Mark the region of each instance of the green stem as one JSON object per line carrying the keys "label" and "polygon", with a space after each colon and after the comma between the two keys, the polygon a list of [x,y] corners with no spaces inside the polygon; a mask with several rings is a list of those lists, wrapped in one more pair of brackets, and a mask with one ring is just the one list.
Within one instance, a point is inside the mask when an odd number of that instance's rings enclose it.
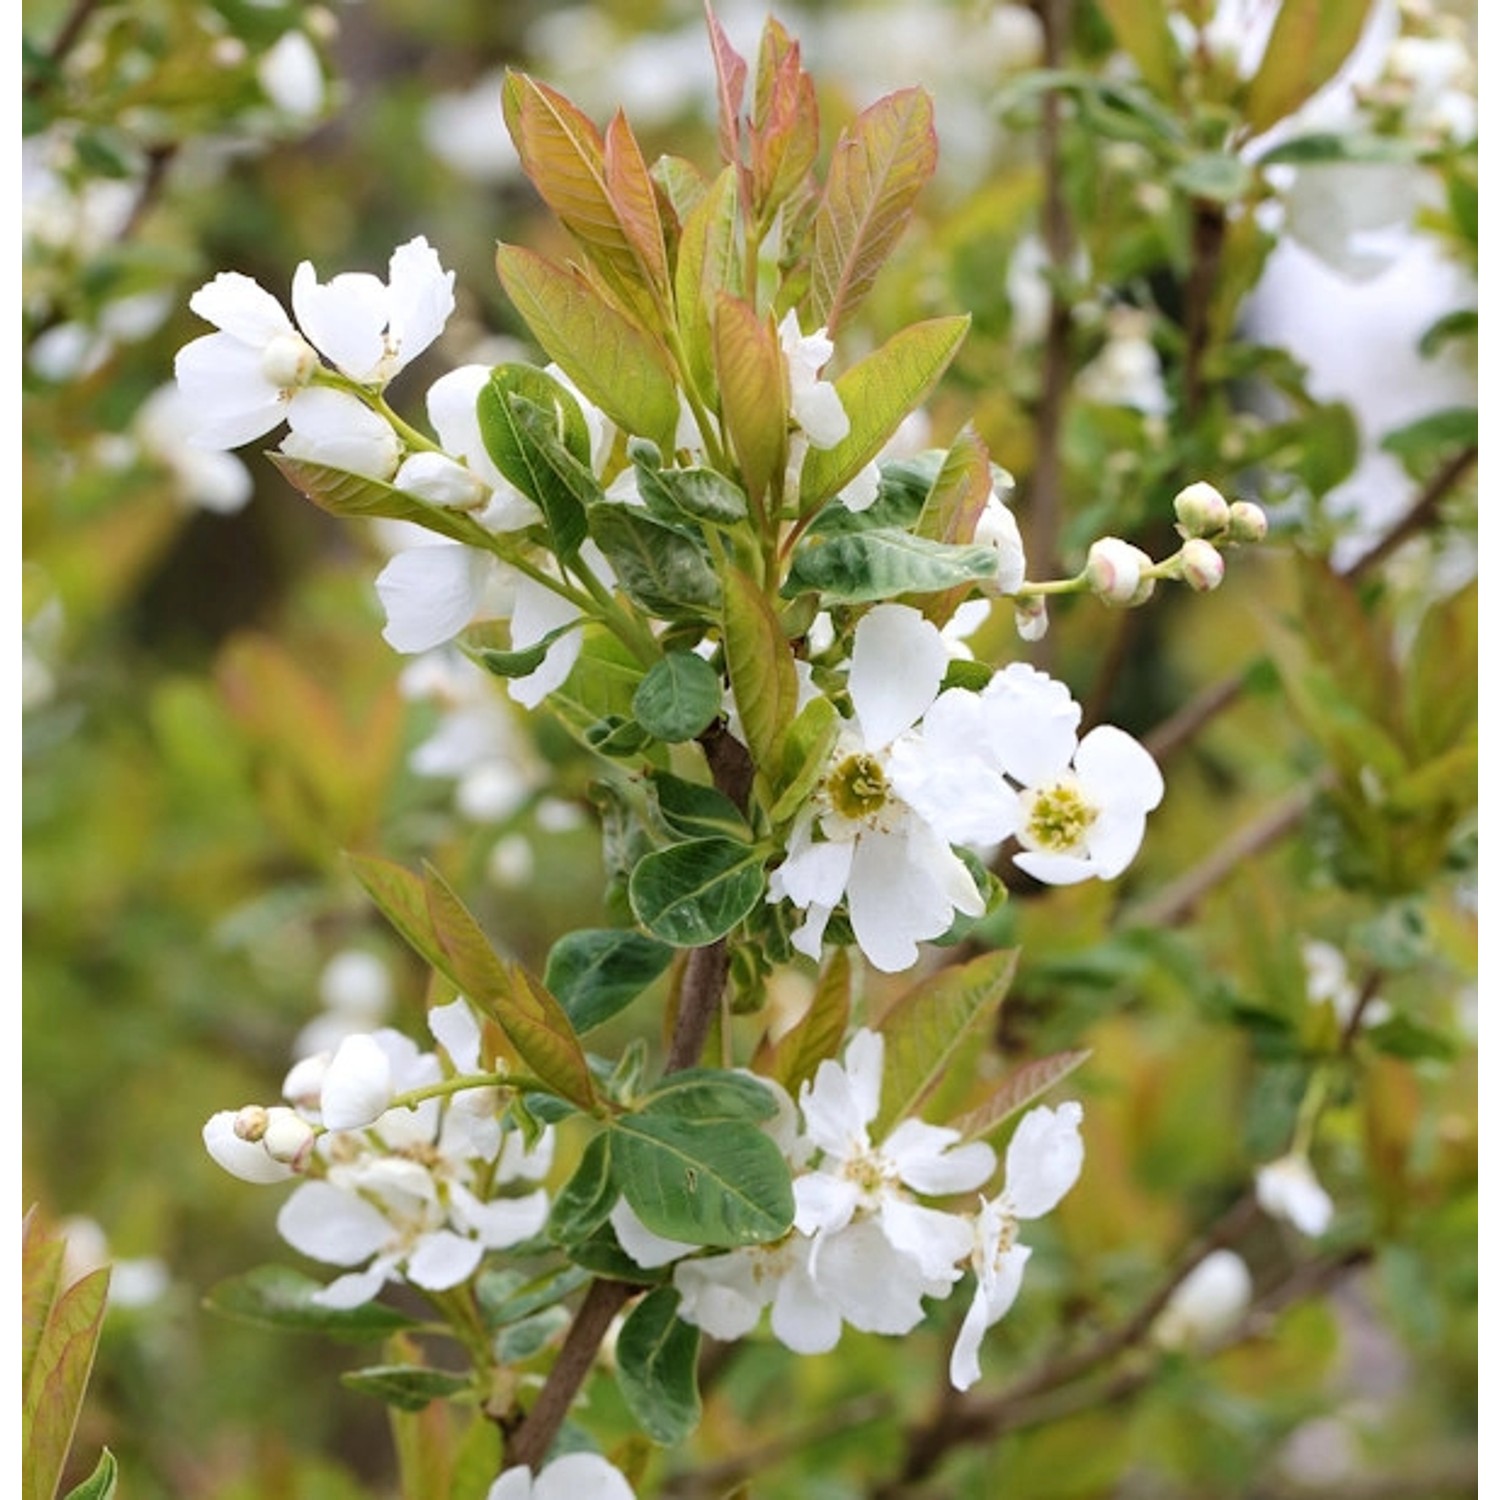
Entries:
{"label": "green stem", "polygon": [[530,1075],[497,1072],[471,1075],[460,1075],[394,1095],[387,1108],[414,1108],[428,1099],[448,1096],[478,1088],[501,1087],[520,1090],[547,1091],[548,1086],[542,1081]]}

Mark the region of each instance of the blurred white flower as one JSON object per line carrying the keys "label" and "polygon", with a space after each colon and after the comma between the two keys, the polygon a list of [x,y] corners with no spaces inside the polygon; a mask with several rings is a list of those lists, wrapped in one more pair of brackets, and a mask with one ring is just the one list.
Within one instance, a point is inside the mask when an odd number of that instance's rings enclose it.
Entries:
{"label": "blurred white flower", "polygon": [[622,1473],[599,1455],[588,1453],[569,1453],[552,1460],[534,1478],[530,1467],[518,1466],[504,1470],[490,1487],[486,1500],[635,1500],[634,1491]]}
{"label": "blurred white flower", "polygon": [[1316,1177],[1306,1156],[1299,1153],[1284,1156],[1258,1169],[1255,1182],[1257,1201],[1267,1214],[1290,1223],[1308,1237],[1318,1237],[1325,1233],[1332,1221],[1334,1212],[1333,1202]]}
{"label": "blurred white flower", "polygon": [[1251,1275],[1243,1259],[1231,1249],[1211,1251],[1179,1284],[1151,1328],[1151,1339],[1164,1348],[1190,1350],[1205,1348],[1230,1331],[1237,1324],[1249,1307],[1252,1291]]}
{"label": "blurred white flower", "polygon": [[305,32],[293,29],[283,34],[260,58],[256,67],[256,76],[267,96],[278,110],[299,122],[310,122],[321,113],[326,95],[322,66],[315,48]]}

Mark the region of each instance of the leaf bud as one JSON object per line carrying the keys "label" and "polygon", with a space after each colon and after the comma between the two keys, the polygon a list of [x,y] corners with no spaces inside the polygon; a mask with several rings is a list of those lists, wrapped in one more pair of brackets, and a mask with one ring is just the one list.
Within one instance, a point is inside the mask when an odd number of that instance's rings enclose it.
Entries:
{"label": "leaf bud", "polygon": [[1191,538],[1215,536],[1229,525],[1230,506],[1223,496],[1214,486],[1202,480],[1185,487],[1176,496],[1173,503],[1182,536]]}
{"label": "leaf bud", "polygon": [[1225,570],[1224,559],[1212,543],[1200,538],[1191,538],[1183,544],[1179,556],[1181,577],[1194,591],[1205,592],[1217,588],[1222,581]]}

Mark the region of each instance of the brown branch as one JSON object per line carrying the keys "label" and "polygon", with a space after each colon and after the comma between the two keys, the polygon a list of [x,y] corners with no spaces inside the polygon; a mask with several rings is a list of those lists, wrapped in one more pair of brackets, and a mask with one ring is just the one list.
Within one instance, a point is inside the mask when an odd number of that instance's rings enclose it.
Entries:
{"label": "brown branch", "polygon": [[1409,539],[1431,523],[1442,500],[1477,460],[1478,450],[1476,445],[1471,445],[1457,453],[1435,472],[1421,490],[1414,504],[1380,541],[1358,558],[1344,573],[1345,578],[1356,579],[1380,564]]}
{"label": "brown branch", "polygon": [[[94,11],[98,9],[100,0],[76,0],[46,54],[46,62],[53,71],[60,67],[79,40]],[[47,73],[39,73],[30,80],[25,89],[26,97],[35,97],[44,92],[52,80]]]}
{"label": "brown branch", "polygon": [[1190,269],[1184,291],[1186,334],[1183,386],[1183,417],[1190,425],[1201,413],[1206,384],[1204,368],[1211,341],[1213,295],[1220,268],[1226,231],[1225,207],[1209,200],[1195,199],[1191,209]]}

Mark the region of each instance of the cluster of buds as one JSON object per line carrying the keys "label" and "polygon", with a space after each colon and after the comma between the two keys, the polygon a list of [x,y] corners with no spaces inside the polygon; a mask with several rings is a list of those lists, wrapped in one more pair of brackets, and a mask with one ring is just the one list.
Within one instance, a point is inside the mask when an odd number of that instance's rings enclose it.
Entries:
{"label": "cluster of buds", "polygon": [[1243,501],[1229,502],[1213,485],[1201,480],[1182,489],[1173,500],[1178,532],[1184,540],[1177,553],[1157,564],[1141,549],[1117,537],[1102,537],[1091,546],[1080,582],[1107,604],[1133,608],[1150,598],[1159,579],[1178,579],[1199,593],[1216,589],[1226,572],[1222,548],[1262,541],[1268,532],[1268,519],[1259,505]]}

